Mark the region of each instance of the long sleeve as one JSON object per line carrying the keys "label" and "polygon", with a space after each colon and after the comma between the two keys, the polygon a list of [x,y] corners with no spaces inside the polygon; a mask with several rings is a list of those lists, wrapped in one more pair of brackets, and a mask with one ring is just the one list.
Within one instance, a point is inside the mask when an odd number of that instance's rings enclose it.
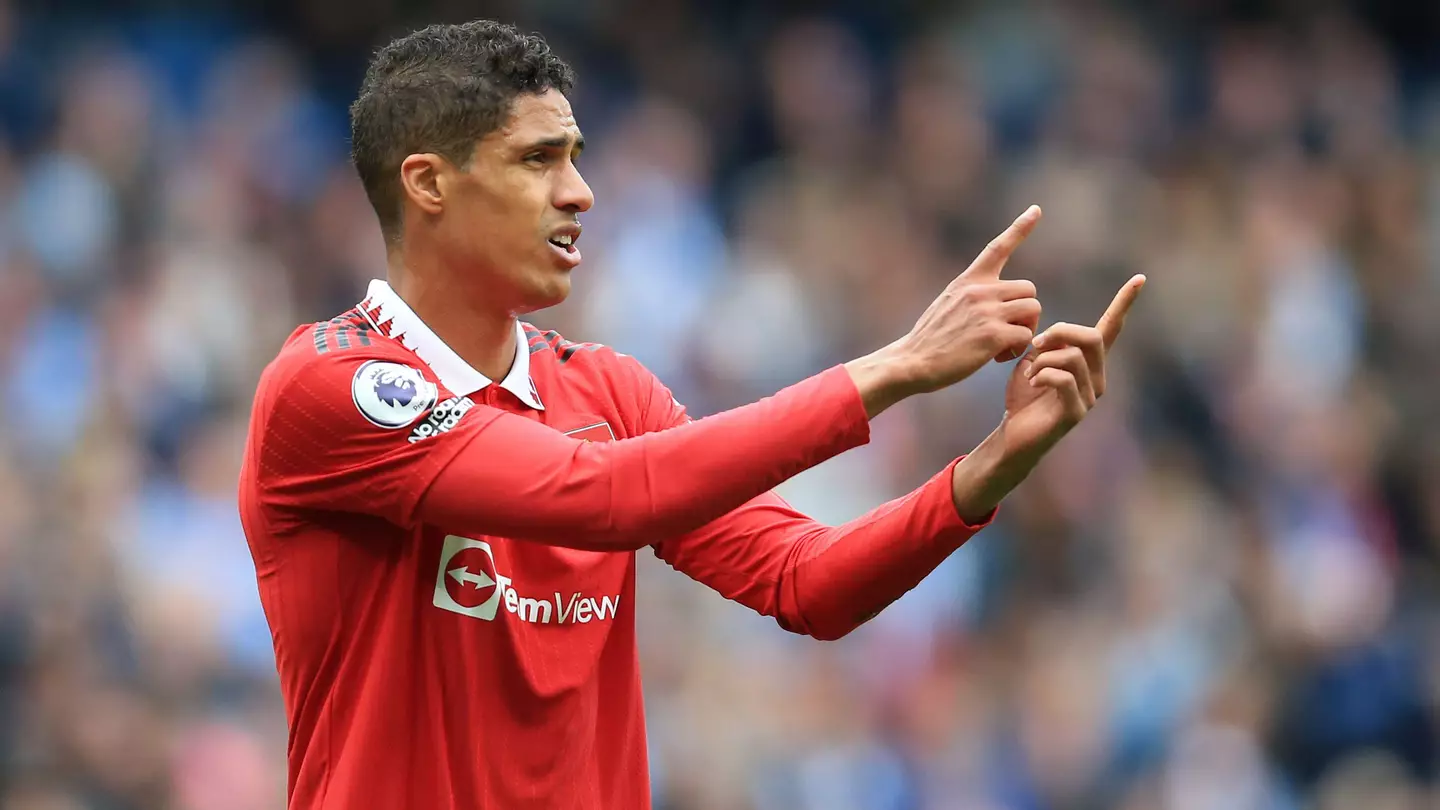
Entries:
{"label": "long sleeve", "polygon": [[[476,404],[457,416],[453,429],[424,439],[373,423],[352,402],[352,380],[386,361],[357,352],[342,359],[308,363],[298,371],[267,382],[259,418],[262,488],[266,497],[293,510],[320,509],[371,514],[404,526],[421,521],[457,534],[502,536],[594,550],[636,549],[659,537],[691,531],[815,464],[868,440],[868,422],[859,393],[844,368],[836,367],[753,404],[668,431],[615,442],[591,443],[571,438],[524,417]],[[388,362],[387,373],[415,384],[420,398],[430,384],[419,369]]]}
{"label": "long sleeve", "polygon": [[[839,526],[824,525],[798,512],[773,492],[764,494],[695,531],[654,544],[657,555],[678,570],[725,596],[777,621],[787,630],[829,640],[843,636],[915,587],[956,549],[993,520],[994,511],[977,525],[966,525],[954,507],[951,479],[956,460],[911,494],[884,504],[854,520]],[[637,430],[667,432],[684,429],[692,421],[667,388],[636,362],[631,366],[641,398]]]}
{"label": "long sleeve", "polygon": [[979,525],[967,525],[956,512],[950,490],[951,465],[911,494],[885,504],[848,523],[831,527],[807,518],[772,493],[756,499],[695,532],[657,544],[656,553],[669,564],[727,597],[775,619],[787,630],[829,640],[842,637],[907,593],[993,518],[993,514]]}

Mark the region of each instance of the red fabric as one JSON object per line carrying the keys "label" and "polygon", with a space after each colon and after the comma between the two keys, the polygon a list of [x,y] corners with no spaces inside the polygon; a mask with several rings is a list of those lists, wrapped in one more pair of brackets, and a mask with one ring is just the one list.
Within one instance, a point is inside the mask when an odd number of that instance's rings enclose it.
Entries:
{"label": "red fabric", "polygon": [[[887,503],[848,523],[832,527],[807,518],[774,493],[764,494],[696,531],[656,544],[656,554],[667,563],[725,596],[777,621],[785,629],[827,640],[841,638],[915,587],[946,558],[994,519],[994,511],[977,525],[968,525],[959,515],[953,501],[951,478],[955,461],[911,494]],[[640,368],[637,388],[649,389],[646,430],[667,430],[690,422],[683,408],[654,376]]]}
{"label": "red fabric", "polygon": [[[306,327],[293,335],[259,382],[240,482],[240,508],[274,642],[289,726],[289,804],[293,809],[422,807],[436,810],[649,808],[648,772],[633,607],[636,547],[700,526],[807,466],[867,440],[868,428],[858,394],[843,369],[834,369],[759,404],[642,438],[653,392],[637,363],[603,348],[561,355],[548,343],[532,347],[531,375],[546,407],[536,412],[494,384],[467,398],[453,396],[408,349],[376,332],[360,329],[342,341]],[[386,427],[363,415],[352,381],[376,360],[410,367],[422,390],[391,400],[429,406],[410,421]]]}
{"label": "red fabric", "polygon": [[[763,401],[669,430],[619,442],[579,441],[531,420],[505,416],[491,409],[476,417],[465,417],[472,447],[454,457],[435,479],[417,518],[461,535],[490,534],[589,550],[635,550],[667,536],[697,528],[798,473],[868,440],[868,423],[860,397],[844,368],[836,367]],[[589,427],[574,435],[596,436],[597,428]],[[635,401],[634,393],[621,391],[622,401]]]}

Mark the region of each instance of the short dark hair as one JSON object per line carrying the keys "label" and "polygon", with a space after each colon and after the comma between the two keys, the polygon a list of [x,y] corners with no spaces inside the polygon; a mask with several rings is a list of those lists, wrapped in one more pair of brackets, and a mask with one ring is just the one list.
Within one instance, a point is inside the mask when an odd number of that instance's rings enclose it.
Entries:
{"label": "short dark hair", "polygon": [[432,152],[463,168],[471,160],[476,142],[502,125],[518,95],[541,94],[552,88],[568,95],[574,84],[574,72],[538,34],[523,34],[513,26],[486,19],[455,25],[432,25],[393,41],[380,49],[369,63],[357,98],[350,107],[352,159],[388,242],[398,237],[402,211],[399,174],[401,162],[411,153]]}

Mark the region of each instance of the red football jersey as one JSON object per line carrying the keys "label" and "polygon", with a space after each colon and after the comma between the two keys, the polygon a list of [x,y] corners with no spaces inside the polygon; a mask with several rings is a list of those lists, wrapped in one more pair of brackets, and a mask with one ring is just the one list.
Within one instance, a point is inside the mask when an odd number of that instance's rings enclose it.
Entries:
{"label": "red football jersey", "polygon": [[[384,282],[376,281],[365,302],[348,314],[297,330],[261,378],[240,481],[241,513],[273,638],[290,729],[289,790],[291,808],[421,808],[443,810],[649,808],[649,784],[633,606],[636,549],[650,544],[671,565],[797,632],[836,638],[902,594],[980,527],[960,522],[950,497],[948,469],[920,490],[844,527],[821,527],[772,495],[742,496],[758,464],[772,464],[774,483],[869,438],[858,394],[840,369],[818,377],[799,395],[769,404],[769,424],[809,423],[794,430],[812,447],[796,451],[777,436],[744,434],[715,416],[706,453],[692,452],[706,419],[692,424],[667,390],[630,357],[518,323],[519,352],[507,378],[494,385],[447,347]],[[722,488],[736,510],[690,493]],[[660,432],[646,456],[635,443],[611,441]],[[695,521],[696,509],[714,509],[711,522]]]}

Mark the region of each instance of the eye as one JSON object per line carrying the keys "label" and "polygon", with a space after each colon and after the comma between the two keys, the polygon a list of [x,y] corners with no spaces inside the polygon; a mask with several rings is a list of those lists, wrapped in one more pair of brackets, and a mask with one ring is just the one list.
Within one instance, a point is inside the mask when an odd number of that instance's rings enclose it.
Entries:
{"label": "eye", "polygon": [[523,159],[524,162],[529,163],[543,164],[549,159],[545,152],[534,152],[526,155]]}

